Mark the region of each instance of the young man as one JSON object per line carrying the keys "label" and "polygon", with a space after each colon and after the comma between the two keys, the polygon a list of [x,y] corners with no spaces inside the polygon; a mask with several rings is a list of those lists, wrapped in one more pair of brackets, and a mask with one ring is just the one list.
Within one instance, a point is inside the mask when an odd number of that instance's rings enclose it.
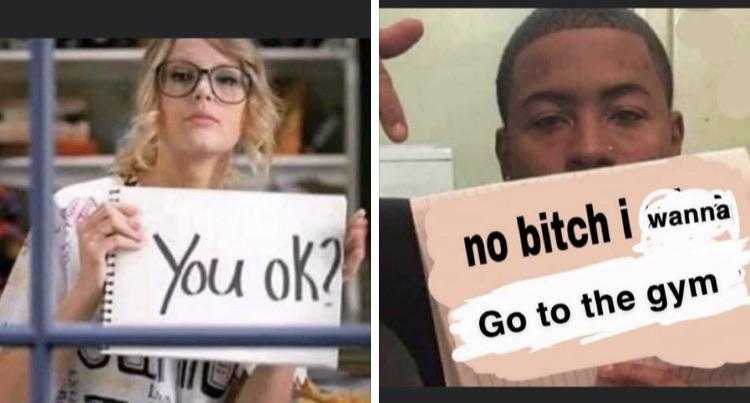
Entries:
{"label": "young man", "polygon": [[[504,126],[496,131],[496,153],[505,181],[635,162],[680,155],[684,131],[682,115],[672,109],[673,81],[671,67],[663,46],[649,25],[633,11],[618,9],[539,9],[528,16],[512,35],[503,53],[496,81],[497,100]],[[672,366],[653,358],[555,376],[523,384],[532,385],[647,385],[658,386],[705,385],[750,385],[750,365],[729,365],[713,370]],[[401,142],[406,136],[406,122],[389,78],[381,65],[381,122],[392,140]],[[381,42],[386,41],[386,48],[407,49],[421,35],[421,24],[413,20],[401,22],[381,31]]]}
{"label": "young man", "polygon": [[631,11],[611,9],[593,10],[551,10],[536,10],[514,32],[503,54],[496,83],[498,105],[505,125],[497,131],[497,156],[506,179],[515,179],[629,163],[679,155],[683,138],[683,120],[679,112],[672,111],[672,73],[666,53],[656,35],[647,23]]}

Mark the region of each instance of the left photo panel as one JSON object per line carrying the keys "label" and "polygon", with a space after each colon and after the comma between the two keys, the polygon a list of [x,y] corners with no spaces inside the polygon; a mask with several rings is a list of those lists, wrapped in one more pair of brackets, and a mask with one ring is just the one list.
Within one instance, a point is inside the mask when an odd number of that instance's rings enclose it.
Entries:
{"label": "left photo panel", "polygon": [[371,402],[370,279],[370,40],[347,37],[267,38],[212,37],[0,39],[0,372],[0,402]]}

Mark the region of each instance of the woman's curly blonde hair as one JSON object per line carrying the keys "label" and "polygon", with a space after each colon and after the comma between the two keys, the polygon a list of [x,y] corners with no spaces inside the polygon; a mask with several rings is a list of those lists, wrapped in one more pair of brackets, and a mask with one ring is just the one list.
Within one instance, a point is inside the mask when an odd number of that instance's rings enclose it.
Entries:
{"label": "woman's curly blonde hair", "polygon": [[[252,87],[245,106],[240,139],[237,145],[238,150],[246,154],[256,175],[267,177],[273,152],[274,136],[280,121],[281,114],[279,101],[269,85],[265,67],[259,52],[249,39],[216,38],[206,40],[213,47],[226,56],[237,60],[242,68],[252,77]],[[156,83],[156,69],[168,56],[177,39],[157,39],[150,41],[145,51],[136,91],[134,115],[124,141],[115,158],[114,172],[126,178],[138,177],[142,173],[147,172],[154,168],[157,157],[159,132],[162,126],[160,112],[160,95]],[[238,173],[233,169],[227,169],[225,182],[238,179]]]}

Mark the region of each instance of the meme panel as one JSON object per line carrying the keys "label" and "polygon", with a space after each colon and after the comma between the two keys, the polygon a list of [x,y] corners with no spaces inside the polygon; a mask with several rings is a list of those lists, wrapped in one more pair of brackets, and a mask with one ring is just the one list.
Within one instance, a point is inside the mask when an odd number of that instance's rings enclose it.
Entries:
{"label": "meme panel", "polygon": [[380,45],[380,386],[750,386],[750,352],[747,348],[750,318],[747,270],[750,265],[750,107],[746,99],[750,59],[744,45],[750,37],[750,9],[380,9]]}
{"label": "meme panel", "polygon": [[[116,332],[132,327],[149,328],[151,336],[169,341],[159,329],[189,341],[180,328],[198,329],[194,344],[158,345],[145,336],[132,336],[146,343],[74,344],[54,349],[54,361],[44,372],[51,377],[50,395],[58,402],[277,402],[370,402],[369,169],[369,142],[360,138],[370,119],[361,95],[370,78],[359,72],[370,63],[370,40],[343,38],[316,39],[186,38],[60,38],[52,39],[0,39],[0,325],[29,325],[38,310],[28,298],[43,286],[50,294],[49,316],[57,325],[74,324]],[[39,140],[37,108],[53,110],[51,130],[53,153],[51,233],[46,249],[51,261],[44,284],[33,282],[31,230],[39,212],[28,207],[40,168],[35,164],[32,143]],[[31,359],[28,349],[3,346],[0,355],[0,402],[26,402],[32,378],[23,368]],[[48,56],[54,66],[37,81],[38,62]],[[246,328],[255,338],[224,328]],[[208,336],[228,341],[208,346]]]}

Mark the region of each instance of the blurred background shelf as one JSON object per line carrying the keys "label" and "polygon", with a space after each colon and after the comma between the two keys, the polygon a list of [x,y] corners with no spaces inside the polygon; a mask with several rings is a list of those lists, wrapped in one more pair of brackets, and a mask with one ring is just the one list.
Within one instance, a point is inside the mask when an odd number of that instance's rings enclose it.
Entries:
{"label": "blurred background shelf", "polygon": [[[274,156],[272,164],[271,183],[282,183],[286,184],[302,181],[316,181],[331,187],[345,189],[347,184],[347,176],[345,172],[351,165],[350,161],[346,155],[340,154],[318,155],[288,155]],[[102,177],[106,175],[114,160],[114,155],[94,155],[92,156],[81,156],[59,157],[55,158],[55,187],[58,189],[65,186]],[[28,191],[30,180],[29,176],[31,160],[27,157],[0,158],[0,181],[3,185]],[[244,173],[251,173],[250,165],[246,158],[241,157],[236,160],[236,167]]]}
{"label": "blurred background shelf", "polygon": [[[57,65],[58,75],[61,80],[78,82],[95,81],[103,81],[136,80],[144,50],[140,48],[103,48],[101,49],[56,49],[54,54]],[[262,48],[261,53],[271,74],[284,75],[300,72],[300,65],[305,68],[304,74],[309,77],[320,78],[335,76],[343,62],[352,56],[350,48],[342,47],[334,48]],[[29,57],[29,50],[22,49],[0,50],[0,82],[8,84],[26,80]]]}
{"label": "blurred background shelf", "polygon": [[[139,63],[144,53],[143,48],[83,48],[81,49],[55,49],[54,56],[56,61],[104,61],[127,61]],[[347,58],[350,51],[346,48],[325,47],[309,48],[302,47],[294,48],[274,47],[276,48],[261,48],[261,54],[265,60],[270,62],[289,61],[343,60]],[[30,52],[24,49],[8,49],[0,51],[0,62],[28,62]]]}

